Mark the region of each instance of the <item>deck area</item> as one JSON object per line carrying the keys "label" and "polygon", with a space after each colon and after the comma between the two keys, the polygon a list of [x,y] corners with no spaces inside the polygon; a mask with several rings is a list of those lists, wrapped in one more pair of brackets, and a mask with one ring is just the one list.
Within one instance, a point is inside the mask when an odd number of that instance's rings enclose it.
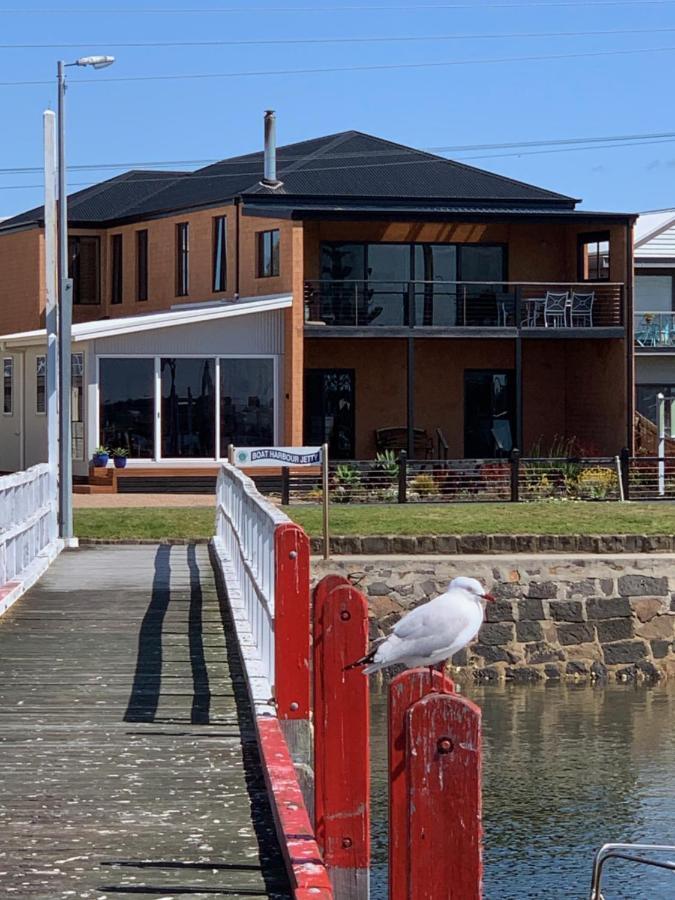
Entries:
{"label": "deck area", "polygon": [[90,547],[62,554],[39,583],[0,620],[0,881],[2,898],[115,898],[169,900],[223,897],[289,897],[289,889],[267,799],[241,665],[226,606],[220,602],[206,546]]}

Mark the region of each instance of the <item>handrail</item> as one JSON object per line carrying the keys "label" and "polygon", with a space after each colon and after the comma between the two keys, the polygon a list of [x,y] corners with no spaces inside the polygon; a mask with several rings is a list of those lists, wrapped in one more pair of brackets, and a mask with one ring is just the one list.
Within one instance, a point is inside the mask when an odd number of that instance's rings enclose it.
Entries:
{"label": "handrail", "polygon": [[675,852],[675,845],[662,845],[615,843],[609,843],[602,846],[596,855],[594,861],[590,896],[590,900],[603,900],[600,892],[603,866],[608,859],[613,858],[622,859],[640,864],[647,865],[675,872],[675,861],[665,860],[667,861],[654,860],[641,856],[636,856],[633,852]]}
{"label": "handrail", "polygon": [[436,430],[437,444],[437,454],[439,459],[447,460],[449,453],[449,446],[441,428],[437,426]]}

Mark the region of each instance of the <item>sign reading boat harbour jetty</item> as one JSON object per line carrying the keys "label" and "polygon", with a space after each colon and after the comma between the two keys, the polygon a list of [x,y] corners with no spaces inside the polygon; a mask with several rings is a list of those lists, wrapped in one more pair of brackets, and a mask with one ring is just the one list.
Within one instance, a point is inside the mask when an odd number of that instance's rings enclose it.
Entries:
{"label": "sign reading boat harbour jetty", "polygon": [[233,462],[238,467],[312,466],[320,466],[322,462],[322,447],[234,447],[233,452]]}

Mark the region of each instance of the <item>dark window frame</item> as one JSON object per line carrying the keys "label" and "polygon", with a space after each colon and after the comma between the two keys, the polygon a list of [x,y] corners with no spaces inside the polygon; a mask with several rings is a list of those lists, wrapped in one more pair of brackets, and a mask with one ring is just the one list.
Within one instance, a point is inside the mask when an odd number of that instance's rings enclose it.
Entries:
{"label": "dark window frame", "polygon": [[[610,282],[611,264],[611,232],[606,230],[604,231],[579,233],[577,236],[577,258],[578,278],[579,282],[590,283]],[[595,278],[585,276],[585,258],[584,249],[590,245],[597,244],[598,268],[599,273],[602,271],[599,245],[605,242],[608,244],[606,275],[601,275]]]}
{"label": "dark window frame", "polygon": [[124,287],[123,280],[123,235],[120,233],[111,235],[110,251],[111,257],[111,305],[123,304]]}
{"label": "dark window frame", "polygon": [[[10,356],[8,357],[3,357],[3,415],[10,416],[14,416],[14,358]],[[9,397],[9,405],[7,401]]]}
{"label": "dark window frame", "polygon": [[[280,229],[277,228],[264,231],[256,232],[256,277],[261,278],[278,277],[280,273]],[[268,256],[269,258],[269,271],[266,271]]]}
{"label": "dark window frame", "polygon": [[175,230],[176,241],[175,246],[176,255],[175,266],[175,296],[189,296],[189,222],[176,223]]}
{"label": "dark window frame", "polygon": [[212,289],[214,293],[219,293],[227,291],[227,216],[223,215],[213,218],[212,267]]}
{"label": "dark window frame", "polygon": [[[100,247],[101,242],[99,235],[68,235],[68,274],[73,282],[73,294],[72,299],[73,305],[83,305],[90,306],[101,305],[101,271],[100,260],[101,256]],[[94,282],[95,294],[94,299],[83,299],[80,272],[80,251],[76,254],[74,250],[76,245],[82,246],[87,243],[95,248],[95,277]]]}
{"label": "dark window frame", "polygon": [[148,245],[149,241],[147,229],[141,229],[136,232],[136,302],[145,302],[148,298]]}

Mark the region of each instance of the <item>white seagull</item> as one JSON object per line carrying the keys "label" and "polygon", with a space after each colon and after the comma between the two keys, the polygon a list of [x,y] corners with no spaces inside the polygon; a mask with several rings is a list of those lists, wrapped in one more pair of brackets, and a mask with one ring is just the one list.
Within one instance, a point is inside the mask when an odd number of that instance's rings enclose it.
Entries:
{"label": "white seagull", "polygon": [[361,659],[351,664],[348,669],[365,666],[363,671],[366,675],[396,664],[402,664],[409,668],[427,665],[431,670],[438,663],[441,670],[448,659],[465,646],[476,636],[483,622],[484,614],[484,601],[495,601],[494,597],[486,591],[477,579],[465,577],[457,577],[451,581],[446,592],[413,609],[398,621],[389,635]]}

